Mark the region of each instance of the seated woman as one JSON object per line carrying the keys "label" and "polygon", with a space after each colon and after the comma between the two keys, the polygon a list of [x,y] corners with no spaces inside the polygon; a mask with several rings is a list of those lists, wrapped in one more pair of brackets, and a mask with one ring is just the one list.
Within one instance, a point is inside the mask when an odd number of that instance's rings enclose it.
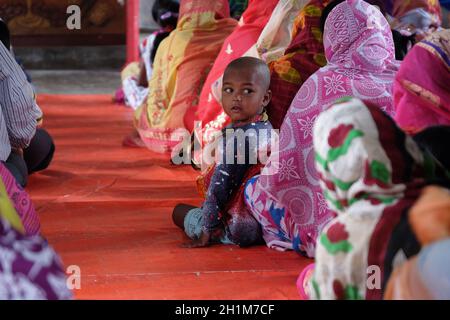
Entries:
{"label": "seated woman", "polygon": [[[176,27],[178,18],[179,4],[175,1],[156,1],[153,7],[152,12],[153,18],[161,28],[147,37],[140,45],[141,61],[131,63],[121,72],[122,80],[122,87],[116,94],[116,98],[123,95],[123,99],[126,105],[130,106],[134,110],[140,106],[148,96],[148,82],[151,79],[154,59],[158,48],[160,44]],[[118,98],[118,102],[122,99]]]}
{"label": "seated woman", "polygon": [[294,99],[281,127],[279,152],[272,152],[268,165],[278,169],[271,175],[262,175],[251,180],[246,189],[246,201],[250,210],[263,227],[264,239],[269,247],[281,250],[293,249],[309,257],[314,257],[316,239],[321,229],[331,218],[332,214],[328,209],[319,185],[319,179],[314,166],[315,155],[312,144],[312,127],[318,115],[340,97],[351,95],[370,100],[389,114],[393,115],[392,88],[394,78],[398,65],[394,57],[394,46],[391,32],[388,23],[380,11],[361,0],[347,0],[333,8],[326,19],[324,30],[324,39],[325,55],[329,65],[320,69],[305,82]]}
{"label": "seated woman", "polygon": [[43,238],[39,236],[26,234],[26,229],[9,198],[2,178],[0,176],[0,289],[0,300],[53,300],[62,299],[66,300],[72,298],[72,294],[67,285],[66,275],[59,257]]}
{"label": "seated woman", "polygon": [[319,299],[382,299],[385,288],[394,266],[401,264],[404,260],[417,254],[421,247],[409,223],[410,210],[420,195],[423,188],[444,174],[444,169],[440,166],[407,135],[396,126],[394,121],[373,104],[354,98],[347,98],[341,100],[319,116],[313,130],[316,165],[324,198],[335,216],[322,230],[317,242],[316,257],[313,276],[308,286],[310,298]]}
{"label": "seated woman", "polygon": [[229,17],[229,6],[226,0],[213,1],[193,0],[182,0],[180,4],[180,11],[177,27],[160,45],[156,54],[153,69],[152,77],[149,82],[150,91],[147,100],[135,111],[135,127],[146,147],[153,151],[162,153],[169,152],[180,143],[180,132],[185,133],[184,117],[187,111],[197,105],[199,94],[208,73],[225,39],[235,28],[237,21]]}
{"label": "seated woman", "polygon": [[395,119],[399,126],[405,131],[410,134],[415,134],[430,126],[443,125],[450,125],[450,91],[448,90],[450,63],[450,30],[443,30],[433,34],[414,46],[412,50],[408,53],[400,68],[395,80],[394,91],[394,98],[396,113]]}
{"label": "seated woman", "polygon": [[270,72],[264,61],[250,57],[243,57],[231,62],[225,71],[222,99],[224,110],[232,120],[232,124],[224,130],[218,141],[219,149],[216,155],[217,163],[213,163],[205,177],[205,201],[200,209],[186,205],[179,205],[174,209],[173,218],[176,225],[185,230],[186,234],[193,240],[187,247],[203,247],[213,243],[235,244],[243,247],[261,243],[261,229],[258,223],[246,209],[243,200],[243,185],[248,177],[257,173],[261,169],[260,162],[260,153],[265,149],[270,149],[269,143],[272,128],[264,111],[271,98],[270,83]]}

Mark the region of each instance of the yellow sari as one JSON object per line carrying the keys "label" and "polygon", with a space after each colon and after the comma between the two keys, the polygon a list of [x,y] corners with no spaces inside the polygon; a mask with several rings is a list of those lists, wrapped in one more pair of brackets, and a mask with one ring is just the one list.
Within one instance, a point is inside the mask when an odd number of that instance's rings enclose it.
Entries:
{"label": "yellow sari", "polygon": [[25,234],[25,229],[21,221],[21,220],[9,198],[5,185],[2,178],[0,176],[0,217],[7,221],[14,229],[23,234]]}
{"label": "yellow sari", "polygon": [[153,74],[149,84],[149,92],[148,101],[135,111],[135,125],[144,143],[150,150],[162,153],[171,151],[181,140],[180,133],[185,132],[186,122],[192,121],[202,87],[212,65],[225,39],[237,25],[237,21],[230,17],[228,1],[224,0],[209,1],[199,0],[182,0],[180,6],[180,16],[177,27],[160,45],[155,57]]}

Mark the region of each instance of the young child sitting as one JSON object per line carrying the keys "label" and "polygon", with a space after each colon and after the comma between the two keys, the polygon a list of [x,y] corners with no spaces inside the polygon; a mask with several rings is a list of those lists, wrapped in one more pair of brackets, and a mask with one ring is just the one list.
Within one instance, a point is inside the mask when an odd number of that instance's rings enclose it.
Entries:
{"label": "young child sitting", "polygon": [[[244,205],[236,209],[236,205],[243,204],[242,196],[239,192],[249,175],[262,166],[255,160],[260,152],[267,147],[270,139],[272,127],[265,113],[265,108],[271,99],[270,82],[270,72],[266,64],[260,59],[249,57],[243,57],[231,62],[225,71],[223,79],[222,100],[222,105],[225,112],[231,119],[231,124],[222,131],[219,145],[222,149],[214,167],[206,194],[206,199],[201,208],[180,204],[175,207],[173,213],[173,222],[184,231],[193,240],[184,247],[205,247],[212,243],[234,244],[244,247],[259,243],[261,239],[261,229],[258,223],[246,209]],[[241,134],[245,134],[245,139],[238,139]],[[251,143],[251,138],[256,136],[255,143]]]}

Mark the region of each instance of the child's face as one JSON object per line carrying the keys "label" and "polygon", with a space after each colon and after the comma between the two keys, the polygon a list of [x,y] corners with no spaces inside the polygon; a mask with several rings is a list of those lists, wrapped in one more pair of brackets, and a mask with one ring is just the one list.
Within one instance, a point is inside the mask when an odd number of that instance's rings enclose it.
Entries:
{"label": "child's face", "polygon": [[245,68],[241,69],[232,69],[226,72],[223,80],[222,97],[222,103],[224,111],[231,119],[234,124],[238,122],[244,124],[251,122],[254,117],[262,112],[263,108],[268,105],[271,97],[270,90],[267,90],[263,85],[264,81],[259,79],[260,73],[251,68]]}

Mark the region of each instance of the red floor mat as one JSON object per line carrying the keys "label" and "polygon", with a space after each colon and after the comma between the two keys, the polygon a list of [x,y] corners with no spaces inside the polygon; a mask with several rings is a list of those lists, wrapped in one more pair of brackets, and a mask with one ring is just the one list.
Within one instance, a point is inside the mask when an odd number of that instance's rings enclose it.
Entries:
{"label": "red floor mat", "polygon": [[197,173],[188,166],[180,167],[172,166],[164,156],[141,149],[125,148],[121,146],[122,138],[131,130],[131,111],[121,106],[114,105],[109,96],[93,96],[41,95],[38,100],[45,114],[44,126],[53,135],[57,146],[54,161],[47,171],[31,176],[28,189],[34,201],[42,220],[43,233],[60,254],[66,266],[75,265],[81,267],[81,289],[75,291],[76,297],[82,299],[298,299],[295,283],[300,270],[311,261],[291,252],[277,252],[262,246],[246,249],[230,246],[218,246],[202,249],[183,249],[180,244],[187,239],[182,232],[173,225],[170,217],[172,207],[179,202],[200,204],[194,181]]}

